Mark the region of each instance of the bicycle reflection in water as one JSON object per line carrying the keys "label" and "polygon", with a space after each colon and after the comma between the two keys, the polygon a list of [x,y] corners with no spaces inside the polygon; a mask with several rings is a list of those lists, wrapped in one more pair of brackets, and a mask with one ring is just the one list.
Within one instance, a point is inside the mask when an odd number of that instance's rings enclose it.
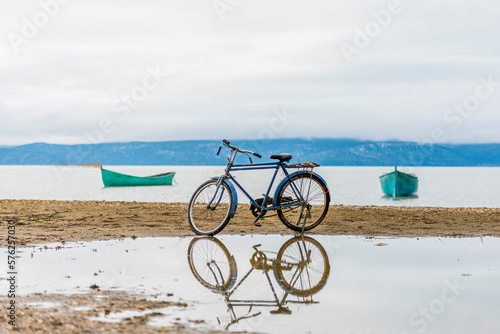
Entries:
{"label": "bicycle reflection in water", "polygon": [[[281,247],[277,253],[259,250],[260,244],[253,246],[254,252],[250,259],[251,268],[237,284],[237,266],[234,258],[222,242],[213,237],[201,237],[193,239],[188,248],[188,260],[190,268],[194,276],[202,285],[223,296],[228,308],[231,321],[223,328],[228,328],[241,320],[259,316],[261,312],[252,313],[252,307],[277,307],[277,309],[271,310],[270,314],[291,314],[292,312],[286,305],[287,303],[310,304],[317,304],[311,297],[324,287],[329,276],[330,268],[329,260],[326,252],[319,242],[310,237],[298,236],[287,240]],[[273,296],[273,300],[243,300],[231,299],[232,296],[254,270],[262,270],[270,287]],[[283,297],[279,298],[270,276],[270,272],[272,272],[278,284],[284,291]],[[244,316],[237,316],[235,307],[250,307]],[[288,300],[291,295],[297,297],[297,300]],[[276,255],[275,259],[269,258],[268,254]]]}

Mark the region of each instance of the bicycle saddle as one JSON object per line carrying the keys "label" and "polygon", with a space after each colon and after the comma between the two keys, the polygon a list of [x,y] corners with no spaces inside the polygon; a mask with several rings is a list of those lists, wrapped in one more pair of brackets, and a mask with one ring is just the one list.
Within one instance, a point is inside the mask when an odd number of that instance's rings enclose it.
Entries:
{"label": "bicycle saddle", "polygon": [[287,153],[283,153],[281,154],[275,154],[270,156],[270,159],[277,159],[281,161],[282,162],[288,162],[292,159],[292,155]]}

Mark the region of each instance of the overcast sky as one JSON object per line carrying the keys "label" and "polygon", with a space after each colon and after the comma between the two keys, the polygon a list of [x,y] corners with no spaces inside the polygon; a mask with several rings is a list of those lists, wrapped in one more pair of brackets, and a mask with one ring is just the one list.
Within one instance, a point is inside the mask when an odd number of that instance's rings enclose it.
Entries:
{"label": "overcast sky", "polygon": [[500,3],[495,0],[372,0],[271,0],[189,0],[167,1],[48,0],[32,1],[25,0],[5,3],[0,14],[0,146],[39,142],[66,144],[100,142],[307,137],[352,138],[379,140],[393,139],[424,142],[500,142],[500,48]]}

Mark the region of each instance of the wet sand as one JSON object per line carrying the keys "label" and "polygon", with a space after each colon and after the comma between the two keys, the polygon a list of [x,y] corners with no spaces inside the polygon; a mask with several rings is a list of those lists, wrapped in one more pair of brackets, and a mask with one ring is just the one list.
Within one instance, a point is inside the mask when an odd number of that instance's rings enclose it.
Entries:
{"label": "wet sand", "polygon": [[[1,200],[0,224],[3,228],[5,237],[1,239],[1,247],[6,247],[7,225],[9,220],[16,220],[16,236],[20,245],[30,245],[55,242],[63,242],[163,236],[194,236],[187,222],[187,203],[151,203],[129,202],[77,201]],[[484,208],[451,208],[405,207],[345,206],[331,206],[327,216],[321,224],[307,234],[407,237],[439,236],[444,237],[463,237],[500,236],[500,209]],[[239,205],[236,215],[220,234],[295,234],[292,230],[287,229],[276,216],[272,217],[265,216],[261,227],[252,226],[253,217],[247,205]]]}
{"label": "wet sand", "polygon": [[[47,201],[25,200],[1,200],[0,205],[0,226],[4,232],[0,246],[6,248],[9,221],[15,221],[15,235],[19,245],[28,246],[38,244],[143,237],[194,236],[188,225],[186,216],[187,204],[175,203],[102,202],[94,201]],[[148,320],[159,315],[153,310],[165,307],[183,307],[162,301],[146,300],[140,296],[114,291],[100,291],[88,288],[90,293],[70,296],[39,294],[17,297],[17,333],[155,333],[159,332],[184,333],[200,333],[201,331],[191,329],[189,323],[178,323],[166,328],[159,328],[148,325]],[[363,206],[331,206],[327,216],[321,224],[306,234],[402,237],[478,237],[489,236],[500,237],[500,209],[476,208],[385,207]],[[295,234],[281,223],[277,217],[265,217],[260,228],[252,225],[253,218],[247,205],[239,205],[237,214],[220,234]],[[107,323],[91,319],[102,314],[126,310],[139,311],[139,314],[117,323]],[[8,319],[4,312],[0,332],[10,332],[14,329],[7,324]],[[48,308],[41,308],[30,303],[47,303],[56,303]],[[0,303],[5,306],[10,302],[5,295],[0,295]],[[218,333],[216,330],[204,333]]]}
{"label": "wet sand", "polygon": [[[5,315],[0,326],[0,333],[8,332],[21,333],[133,333],[141,334],[158,333],[201,333],[189,328],[188,324],[176,322],[167,328],[154,327],[147,324],[149,320],[162,316],[165,308],[172,312],[176,309],[186,308],[188,305],[182,302],[173,302],[148,300],[141,296],[117,291],[101,291],[97,289],[86,294],[67,295],[57,294],[35,294],[16,298],[17,310],[16,330],[11,326],[7,324],[8,319]],[[122,321],[114,322],[107,322],[95,320],[99,318],[120,313],[125,311],[129,312],[130,316],[124,317]],[[1,304],[8,303],[4,296],[0,296]],[[215,330],[208,333],[220,333]]]}

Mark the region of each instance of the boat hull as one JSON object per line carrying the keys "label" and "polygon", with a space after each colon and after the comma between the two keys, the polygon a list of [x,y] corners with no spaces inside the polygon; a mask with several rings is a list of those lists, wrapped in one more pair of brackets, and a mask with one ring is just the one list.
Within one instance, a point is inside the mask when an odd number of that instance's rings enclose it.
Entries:
{"label": "boat hull", "polygon": [[105,169],[101,169],[101,173],[103,182],[105,187],[136,186],[153,186],[172,185],[173,179],[175,172],[168,173],[144,177],[133,176],[119,173],[111,171]]}
{"label": "boat hull", "polygon": [[409,196],[415,194],[418,190],[418,178],[414,174],[410,174],[404,173],[396,170],[394,171],[380,176],[380,181],[382,190],[386,195],[394,197]]}

